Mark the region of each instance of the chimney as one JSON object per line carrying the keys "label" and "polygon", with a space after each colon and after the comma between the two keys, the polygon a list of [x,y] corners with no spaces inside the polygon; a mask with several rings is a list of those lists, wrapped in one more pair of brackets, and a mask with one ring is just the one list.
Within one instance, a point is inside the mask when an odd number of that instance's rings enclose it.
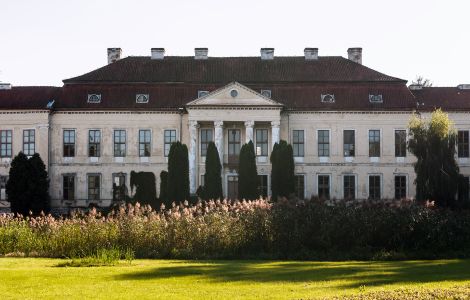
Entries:
{"label": "chimney", "polygon": [[362,64],[362,48],[349,48],[347,52],[348,52],[348,59],[355,62],[359,64]]}
{"label": "chimney", "polygon": [[459,84],[457,87],[458,89],[463,90],[470,90],[470,84]]}
{"label": "chimney", "polygon": [[273,60],[274,58],[274,48],[261,48],[260,53],[261,51],[261,59],[264,60]]}
{"label": "chimney", "polygon": [[12,86],[10,83],[1,83],[0,81],[0,90],[11,90]]}
{"label": "chimney", "polygon": [[209,59],[208,58],[208,48],[195,48],[195,54],[194,59],[199,60]]}
{"label": "chimney", "polygon": [[162,60],[164,59],[165,49],[163,48],[151,48],[151,59],[154,60]]}
{"label": "chimney", "polygon": [[122,49],[120,48],[109,48],[107,49],[108,59],[108,64],[110,64],[118,60],[120,60],[122,52]]}
{"label": "chimney", "polygon": [[305,48],[304,51],[305,60],[318,60],[318,48]]}

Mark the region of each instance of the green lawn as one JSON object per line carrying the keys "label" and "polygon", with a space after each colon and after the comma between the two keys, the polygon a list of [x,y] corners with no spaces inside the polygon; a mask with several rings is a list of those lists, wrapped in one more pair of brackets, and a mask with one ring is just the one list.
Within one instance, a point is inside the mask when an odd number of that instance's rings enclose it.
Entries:
{"label": "green lawn", "polygon": [[102,267],[56,267],[65,260],[34,258],[0,258],[0,299],[85,299],[90,298],[113,299],[215,299],[244,298],[301,299],[348,295],[365,295],[403,288],[423,292],[427,290],[458,289],[464,296],[470,294],[470,260],[405,261],[397,262],[365,262],[359,261],[337,262],[262,261],[189,261],[167,260],[134,260],[130,266],[123,261],[118,266]]}

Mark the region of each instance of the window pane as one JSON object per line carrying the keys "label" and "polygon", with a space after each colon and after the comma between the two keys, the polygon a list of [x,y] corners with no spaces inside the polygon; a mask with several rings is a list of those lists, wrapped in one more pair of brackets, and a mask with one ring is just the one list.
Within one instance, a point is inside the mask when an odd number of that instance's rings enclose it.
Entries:
{"label": "window pane", "polygon": [[380,176],[378,175],[372,175],[370,176],[369,177],[369,199],[371,199],[376,200],[381,198],[381,183]]}
{"label": "window pane", "polygon": [[406,198],[406,176],[395,176],[395,199],[402,199]]}
{"label": "window pane", "polygon": [[302,130],[293,130],[293,153],[294,157],[304,157],[304,131]]}
{"label": "window pane", "polygon": [[380,157],[380,130],[369,130],[369,156],[372,157]]}
{"label": "window pane", "polygon": [[343,144],[344,156],[347,157],[354,157],[355,155],[355,131],[353,130],[344,130],[343,135]]}
{"label": "window pane", "polygon": [[406,131],[404,130],[395,130],[395,156],[398,157],[406,157]]}
{"label": "window pane", "polygon": [[213,133],[212,129],[201,129],[200,133],[201,135],[201,156],[206,156],[208,144],[213,141]]}
{"label": "window pane", "polygon": [[329,199],[330,197],[330,182],[329,178],[331,178],[327,175],[319,175],[318,178],[318,197],[321,199]]}
{"label": "window pane", "polygon": [[295,175],[295,193],[298,199],[303,199],[305,198],[304,189],[305,188],[304,181],[304,175]]}
{"label": "window pane", "polygon": [[268,130],[266,129],[256,129],[256,155],[259,156],[268,156]]}
{"label": "window pane", "polygon": [[325,157],[329,156],[329,146],[330,148],[329,141],[329,131],[327,130],[318,130],[318,156]]}
{"label": "window pane", "polygon": [[151,131],[149,130],[139,130],[139,156],[142,157],[149,157],[151,152]]}
{"label": "window pane", "polygon": [[126,131],[124,130],[115,130],[114,133],[114,156],[117,157],[125,157],[126,155]]}
{"label": "window pane", "polygon": [[348,200],[352,200],[355,199],[355,176],[353,175],[345,175],[343,178],[343,185],[344,199]]}
{"label": "window pane", "polygon": [[64,130],[63,133],[63,147],[64,147],[63,151],[64,157],[74,157],[75,155],[75,130]]}
{"label": "window pane", "polygon": [[469,131],[458,131],[458,157],[469,157]]}
{"label": "window pane", "polygon": [[167,157],[169,153],[171,145],[174,142],[176,142],[176,130],[165,130],[164,133],[164,156]]}
{"label": "window pane", "polygon": [[268,196],[268,176],[266,175],[258,175],[258,191],[261,196],[265,198]]}
{"label": "window pane", "polygon": [[12,130],[4,130],[0,131],[0,157],[11,157],[12,155]]}
{"label": "window pane", "polygon": [[88,200],[99,200],[100,198],[100,176],[98,175],[88,175]]}
{"label": "window pane", "polygon": [[66,200],[74,200],[75,198],[74,191],[75,193],[75,177],[72,175],[65,175],[67,176],[63,176],[63,199]]}

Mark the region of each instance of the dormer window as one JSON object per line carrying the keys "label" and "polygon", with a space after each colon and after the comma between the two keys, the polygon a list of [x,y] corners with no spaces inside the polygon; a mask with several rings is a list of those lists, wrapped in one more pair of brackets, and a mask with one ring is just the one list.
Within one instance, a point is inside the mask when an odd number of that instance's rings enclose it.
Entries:
{"label": "dormer window", "polygon": [[209,94],[209,91],[201,90],[199,90],[198,93],[198,98],[204,97],[205,96]]}
{"label": "dormer window", "polygon": [[149,101],[149,94],[136,94],[136,103],[148,103]]}
{"label": "dormer window", "polygon": [[238,91],[236,89],[232,89],[230,92],[231,97],[236,98],[238,95]]}
{"label": "dormer window", "polygon": [[262,95],[267,98],[271,98],[271,90],[261,90],[261,95]]}
{"label": "dormer window", "polygon": [[87,101],[89,103],[101,103],[101,94],[88,94]]}
{"label": "dormer window", "polygon": [[328,103],[334,103],[335,101],[335,95],[333,94],[321,94],[321,102]]}
{"label": "dormer window", "polygon": [[383,98],[381,94],[369,94],[369,99],[370,103],[383,103]]}

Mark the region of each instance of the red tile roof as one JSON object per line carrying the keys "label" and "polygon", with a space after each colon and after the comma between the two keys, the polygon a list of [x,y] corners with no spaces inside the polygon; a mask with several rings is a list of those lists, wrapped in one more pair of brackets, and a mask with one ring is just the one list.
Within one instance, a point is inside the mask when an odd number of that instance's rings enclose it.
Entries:
{"label": "red tile roof", "polygon": [[19,86],[17,87],[13,87],[8,90],[0,90],[0,109],[8,110],[19,109],[46,109],[47,104],[50,100],[57,99],[61,92],[62,88],[58,87],[42,86]]}
{"label": "red tile roof", "polygon": [[304,56],[292,57],[276,57],[272,60],[263,60],[258,57],[210,57],[206,60],[196,60],[192,57],[175,57],[169,56],[161,60],[153,60],[149,57],[128,57],[80,76],[65,80],[64,83],[98,83],[111,82],[120,83],[124,82],[141,83],[166,83],[171,82],[209,84],[227,84],[233,81],[249,83],[275,83],[300,82],[406,82],[400,79],[386,75],[342,57],[321,57],[317,60],[305,60]]}
{"label": "red tile roof", "polygon": [[470,111],[470,90],[463,90],[456,87],[425,87],[420,90],[412,90],[412,92],[415,96],[418,103],[420,103],[419,110],[433,110],[437,108],[441,108],[447,111]]}

